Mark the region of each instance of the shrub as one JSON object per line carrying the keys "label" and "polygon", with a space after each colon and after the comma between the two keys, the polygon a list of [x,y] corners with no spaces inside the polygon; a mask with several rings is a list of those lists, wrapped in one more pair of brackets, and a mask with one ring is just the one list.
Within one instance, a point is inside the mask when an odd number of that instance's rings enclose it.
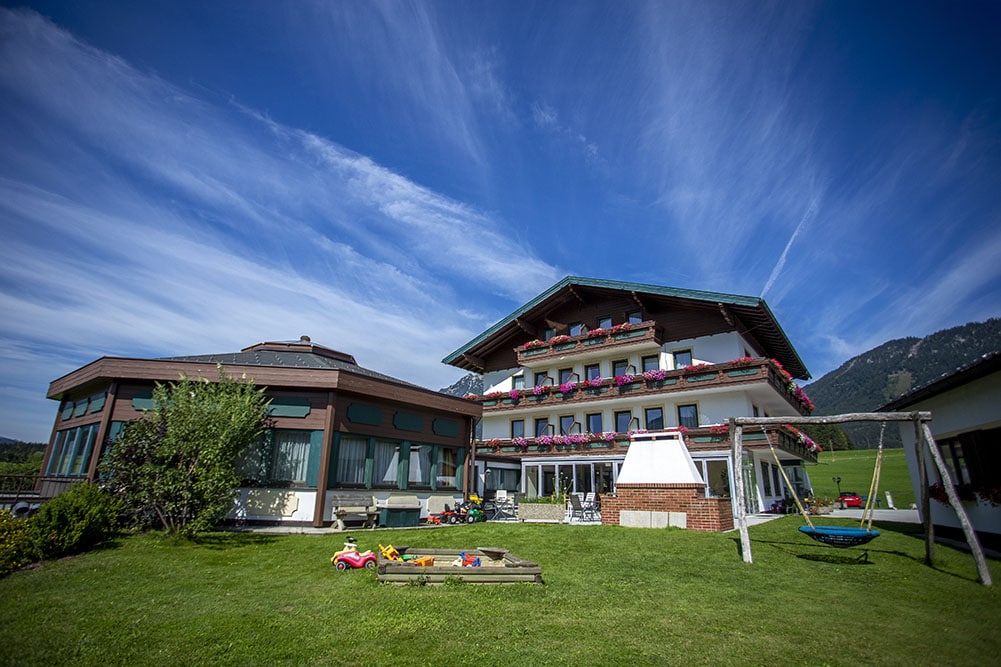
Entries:
{"label": "shrub", "polygon": [[30,520],[15,518],[10,510],[0,510],[0,576],[4,576],[32,562],[37,559],[30,529]]}
{"label": "shrub", "polygon": [[94,484],[80,483],[43,505],[30,522],[36,550],[41,557],[48,558],[83,552],[112,536],[116,530],[121,509],[119,501]]}

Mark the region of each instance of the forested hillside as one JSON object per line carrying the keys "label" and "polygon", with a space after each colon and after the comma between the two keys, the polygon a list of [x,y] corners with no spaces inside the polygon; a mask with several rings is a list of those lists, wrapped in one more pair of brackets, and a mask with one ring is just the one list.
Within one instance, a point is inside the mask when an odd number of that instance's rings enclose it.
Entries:
{"label": "forested hillside", "polygon": [[[940,331],[923,338],[910,337],[890,341],[849,360],[840,367],[807,386],[806,390],[816,406],[815,415],[826,415],[855,412],[872,411],[915,388],[928,383],[987,353],[1001,350],[1001,319],[993,318],[985,322],[968,324]],[[879,425],[857,424],[844,426],[857,448],[872,448],[878,444]],[[897,427],[887,427],[885,442],[886,446],[901,446]]]}

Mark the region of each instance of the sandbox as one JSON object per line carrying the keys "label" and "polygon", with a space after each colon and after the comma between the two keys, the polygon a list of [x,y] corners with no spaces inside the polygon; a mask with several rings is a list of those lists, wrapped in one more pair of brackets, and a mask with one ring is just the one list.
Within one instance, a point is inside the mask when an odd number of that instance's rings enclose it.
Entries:
{"label": "sandbox", "polygon": [[[543,583],[540,566],[536,563],[522,559],[502,548],[482,547],[475,549],[432,549],[409,547],[405,554],[413,560],[406,561],[388,560],[381,553],[378,559],[377,576],[379,581],[400,584],[440,584],[451,578],[467,583],[493,584],[525,582],[539,584]],[[463,555],[479,559],[480,566],[467,567],[451,565]],[[422,566],[415,564],[414,559],[431,556],[434,560],[432,566]]]}

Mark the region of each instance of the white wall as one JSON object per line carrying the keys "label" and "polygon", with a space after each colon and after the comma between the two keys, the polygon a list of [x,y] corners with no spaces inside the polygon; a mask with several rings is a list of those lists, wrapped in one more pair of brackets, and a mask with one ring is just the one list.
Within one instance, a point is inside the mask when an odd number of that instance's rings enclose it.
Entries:
{"label": "white wall", "polygon": [[[930,411],[933,415],[929,426],[936,441],[968,431],[1001,426],[1001,373],[996,373],[907,407],[906,410]],[[986,503],[980,501],[963,503],[975,530],[1001,534],[1001,507],[993,507]],[[915,446],[915,435],[912,422],[900,423],[900,429],[915,496],[918,500],[921,496]],[[959,528],[960,524],[951,507],[932,499],[930,505],[933,524]],[[930,456],[926,451],[925,456],[929,481],[938,480],[938,473]]]}
{"label": "white wall", "polygon": [[[701,394],[694,392],[632,396],[628,394],[616,395],[614,400],[564,404],[557,399],[549,398],[536,408],[524,409],[485,416],[482,422],[484,440],[495,438],[501,439],[510,438],[510,423],[512,419],[524,419],[526,436],[532,437],[535,418],[547,417],[558,431],[560,416],[572,414],[586,432],[585,414],[598,412],[602,413],[604,431],[614,431],[614,413],[618,411],[631,410],[634,417],[640,417],[640,428],[645,428],[644,417],[646,407],[661,407],[664,411],[665,427],[677,426],[677,405],[696,403],[699,409],[700,426],[722,423],[731,416],[751,416],[751,402],[745,393],[734,391],[725,393]],[[609,393],[615,393],[614,387]]]}
{"label": "white wall", "polygon": [[673,351],[678,350],[691,349],[693,353],[693,363],[721,363],[744,356],[745,348],[753,353],[753,348],[743,340],[741,336],[735,332],[669,342],[663,345],[665,356],[669,363],[665,367],[673,369]]}

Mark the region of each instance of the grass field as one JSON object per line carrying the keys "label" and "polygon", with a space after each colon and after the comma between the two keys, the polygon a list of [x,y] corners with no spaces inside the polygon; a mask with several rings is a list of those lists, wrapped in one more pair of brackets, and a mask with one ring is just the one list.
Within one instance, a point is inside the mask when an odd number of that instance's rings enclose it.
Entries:
{"label": "grass field", "polygon": [[[458,584],[428,587],[380,585],[368,571],[335,572],[328,560],[343,540],[341,535],[214,534],[195,543],[171,541],[156,535],[133,536],[88,554],[47,563],[0,580],[0,665],[304,665],[511,665],[788,664],[835,665],[991,664],[1001,653],[996,621],[1001,615],[1001,592],[979,585],[971,556],[939,545],[934,569],[922,563],[923,543],[914,525],[882,524],[883,535],[868,546],[871,564],[856,563],[857,549],[837,550],[816,543],[797,532],[798,518],[790,516],[751,528],[755,563],[743,564],[735,535],[630,528],[492,523],[430,529],[355,533],[363,549],[389,543],[428,547],[503,546],[542,565],[545,585],[481,586]],[[993,577],[1001,580],[999,563],[991,561]]]}
{"label": "grass field", "polygon": [[[832,477],[841,477],[841,489],[845,491],[854,491],[861,495],[867,495],[872,478],[876,455],[876,450],[821,452],[818,457],[818,465],[807,468],[815,493],[820,497],[837,498],[837,485],[832,481]],[[893,497],[895,506],[900,509],[907,509],[915,500],[903,449],[884,449],[879,488],[879,495],[885,509],[885,492],[889,491]]]}

